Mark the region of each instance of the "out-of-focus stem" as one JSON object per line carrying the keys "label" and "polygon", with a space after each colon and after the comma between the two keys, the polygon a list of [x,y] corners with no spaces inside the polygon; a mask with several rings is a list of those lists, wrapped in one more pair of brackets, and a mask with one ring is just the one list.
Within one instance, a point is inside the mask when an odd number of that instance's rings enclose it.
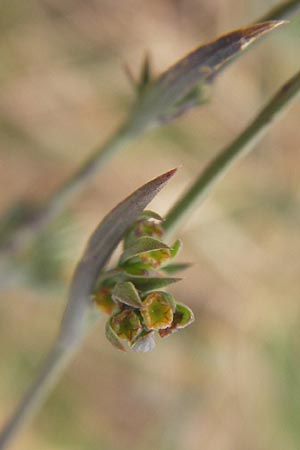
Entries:
{"label": "out-of-focus stem", "polygon": [[36,380],[29,389],[27,393],[14,412],[0,434],[0,450],[3,450],[25,425],[30,421],[61,377],[70,360],[81,344],[92,326],[96,323],[100,316],[91,298],[98,277],[112,253],[122,238],[126,230],[137,218],[147,205],[159,192],[172,176],[176,173],[176,168],[163,174],[143,185],[120,203],[102,220],[90,237],[82,257],[76,267],[72,280],[69,293],[69,297],[61,325],[57,342],[50,353]]}
{"label": "out-of-focus stem", "polygon": [[[26,247],[41,229],[55,218],[89,182],[91,178],[105,163],[110,158],[119,150],[121,150],[127,143],[132,141],[144,133],[147,129],[131,126],[135,124],[127,124],[121,127],[106,143],[95,151],[71,177],[64,182],[48,199],[41,208],[39,208],[28,217],[21,218],[12,233],[2,239],[4,241],[0,246],[0,252],[5,253],[14,253],[19,251]],[[262,22],[272,20],[285,18],[293,14],[300,6],[300,0],[289,0],[284,3],[274,8],[257,22]],[[224,67],[228,66],[225,63]],[[231,62],[235,60],[234,57]]]}
{"label": "out-of-focus stem", "polygon": [[281,4],[280,4],[272,9],[265,15],[259,18],[260,19],[256,22],[263,22],[271,20],[284,19],[288,18],[292,15],[299,9],[300,5],[300,0],[289,0],[285,2]]}
{"label": "out-of-focus stem", "polygon": [[250,151],[254,147],[258,140],[264,136],[269,128],[278,118],[280,114],[284,112],[291,101],[300,92],[300,71],[286,83],[275,95],[252,122],[231,144],[218,154],[200,175],[192,185],[175,204],[171,209],[167,215],[164,224],[164,228],[167,234],[173,233],[184,221],[207,195],[214,186],[225,174],[235,162]]}
{"label": "out-of-focus stem", "polygon": [[36,380],[21,402],[14,415],[9,420],[3,429],[3,431],[0,435],[0,450],[4,450],[19,431],[29,422],[60,378],[77,348],[77,345],[67,347],[63,346],[59,343],[54,346]]}
{"label": "out-of-focus stem", "polygon": [[92,154],[73,175],[72,175],[44,202],[43,206],[36,211],[32,213],[29,219],[19,225],[11,237],[0,246],[0,252],[15,253],[25,248],[31,241],[38,232],[53,219],[58,216],[77,194],[89,183],[91,179],[104,164],[116,153],[131,141],[138,137],[143,131],[125,124],[102,146],[95,150]]}

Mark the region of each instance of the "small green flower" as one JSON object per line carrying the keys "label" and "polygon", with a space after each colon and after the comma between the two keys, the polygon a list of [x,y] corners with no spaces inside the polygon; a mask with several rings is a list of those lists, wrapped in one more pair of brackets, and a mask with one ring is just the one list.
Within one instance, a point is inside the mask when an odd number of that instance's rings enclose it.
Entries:
{"label": "small green flower", "polygon": [[126,341],[131,342],[142,332],[142,326],[139,317],[135,311],[128,309],[124,309],[124,310],[112,316],[110,320],[110,325],[115,334],[121,339],[128,340]]}
{"label": "small green flower", "polygon": [[94,301],[99,309],[103,312],[108,315],[112,314],[118,307],[116,303],[114,301],[112,297],[112,290],[109,288],[105,287],[101,287],[95,294],[94,299]]}
{"label": "small green flower", "polygon": [[176,303],[174,297],[168,292],[158,290],[164,289],[169,285],[181,279],[169,275],[175,272],[185,268],[189,265],[169,263],[177,256],[182,246],[180,239],[170,246],[162,242],[163,229],[160,223],[162,220],[160,216],[150,211],[144,211],[137,221],[128,229],[123,242],[123,250],[116,267],[102,274],[98,281],[98,285],[102,286],[97,292],[94,299],[99,308],[111,316],[106,324],[106,337],[118,350],[126,351],[122,341],[126,341],[132,350],[138,352],[147,352],[153,350],[155,346],[154,338],[156,330],[161,337],[165,337],[193,322],[194,318],[192,311],[184,305]]}
{"label": "small green flower", "polygon": [[157,330],[166,328],[170,326],[173,320],[173,312],[172,307],[168,298],[163,292],[152,292],[146,297],[140,310],[145,325],[148,330]]}
{"label": "small green flower", "polygon": [[122,266],[126,266],[145,261],[141,261],[140,255],[143,255],[143,258],[145,258],[147,253],[152,253],[158,251],[167,250],[168,257],[171,258],[171,252],[170,248],[166,244],[159,240],[153,238],[149,236],[142,236],[137,239],[131,246],[125,249],[120,258],[119,264]]}
{"label": "small green flower", "polygon": [[161,224],[157,223],[153,221],[146,220],[142,220],[137,222],[135,226],[129,231],[124,241],[124,248],[129,248],[139,237],[146,236],[151,237],[158,240],[162,238],[163,234],[163,230]]}
{"label": "small green flower", "polygon": [[175,332],[186,327],[192,323],[194,322],[194,315],[191,309],[189,308],[185,305],[178,303],[176,305],[176,309],[173,316],[173,320],[170,327],[164,329],[160,329],[158,334],[162,337],[166,337]]}
{"label": "small green flower", "polygon": [[148,252],[140,253],[138,256],[142,263],[155,269],[159,268],[160,267],[170,261],[171,257],[171,253],[169,249],[158,249],[160,250],[156,250]]}

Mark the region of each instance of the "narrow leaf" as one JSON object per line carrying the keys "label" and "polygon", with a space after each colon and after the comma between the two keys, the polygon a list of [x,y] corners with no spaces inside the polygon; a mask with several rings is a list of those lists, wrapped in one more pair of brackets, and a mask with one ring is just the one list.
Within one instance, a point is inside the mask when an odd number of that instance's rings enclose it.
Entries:
{"label": "narrow leaf", "polygon": [[249,26],[229,33],[209,43],[198,48],[189,54],[160,76],[155,87],[160,90],[164,100],[174,103],[175,98],[178,99],[189,92],[201,79],[211,78],[216,71],[218,71],[223,64],[237,53],[242,51],[260,37],[266,33],[286,22],[282,21],[271,21]]}
{"label": "narrow leaf", "polygon": [[[101,277],[101,282],[106,287],[113,287],[117,283],[121,283],[125,281],[131,281],[137,289],[148,292],[149,291],[162,288],[167,286],[171,284],[182,280],[182,278],[161,276],[160,277],[159,272],[153,271],[147,271],[147,273],[142,275],[138,275],[125,270],[119,271],[114,270],[109,272],[105,273]],[[163,269],[165,271],[168,266]]]}
{"label": "narrow leaf", "polygon": [[163,267],[163,271],[169,274],[171,274],[188,269],[193,264],[189,263],[172,263],[168,265]]}
{"label": "narrow leaf", "polygon": [[142,66],[137,88],[138,88],[138,94],[140,95],[144,90],[150,82],[152,77],[151,64],[150,57],[148,53],[146,53]]}
{"label": "narrow leaf", "polygon": [[172,246],[170,250],[171,250],[171,257],[174,258],[176,257],[181,250],[182,248],[182,241],[180,240],[176,240],[174,244]]}
{"label": "narrow leaf", "polygon": [[225,63],[242,51],[260,37],[266,33],[283,24],[285,21],[271,21],[257,24],[231,32],[209,43],[199,47],[180,60],[161,75],[156,81],[149,85],[141,99],[137,104],[133,117],[135,122],[142,122],[153,125],[159,122],[170,115],[172,108],[193,90],[200,82],[205,83],[212,79]]}
{"label": "narrow leaf", "polygon": [[147,292],[150,291],[163,288],[171,284],[176,282],[181,281],[181,278],[169,277],[160,277],[142,276],[132,275],[128,273],[124,272],[123,276],[127,278],[128,280],[132,281],[137,288]]}

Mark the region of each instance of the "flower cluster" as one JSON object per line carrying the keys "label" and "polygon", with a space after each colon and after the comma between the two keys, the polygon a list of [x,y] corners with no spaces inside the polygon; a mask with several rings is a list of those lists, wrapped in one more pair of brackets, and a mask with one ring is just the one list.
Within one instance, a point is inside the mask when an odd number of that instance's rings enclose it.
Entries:
{"label": "flower cluster", "polygon": [[123,242],[123,250],[116,268],[103,273],[100,278],[93,298],[98,308],[109,316],[106,326],[106,336],[111,343],[120,350],[125,351],[123,341],[128,343],[131,349],[138,352],[144,352],[151,351],[155,345],[154,336],[156,331],[163,338],[180,329],[184,328],[193,322],[194,318],[193,312],[183,304],[177,303],[172,295],[163,289],[168,285],[181,279],[173,277],[174,273],[187,267],[187,264],[178,264],[170,262],[178,253],[181,247],[181,241],[177,241],[171,246],[166,245],[162,240],[163,236],[163,228],[161,224],[162,218],[152,211],[144,211],[137,221],[126,232]]}

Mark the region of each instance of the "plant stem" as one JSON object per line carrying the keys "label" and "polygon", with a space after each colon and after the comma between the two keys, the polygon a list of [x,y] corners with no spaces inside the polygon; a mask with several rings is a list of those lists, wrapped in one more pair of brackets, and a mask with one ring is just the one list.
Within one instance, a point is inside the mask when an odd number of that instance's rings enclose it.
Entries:
{"label": "plant stem", "polygon": [[0,435],[0,450],[4,450],[19,431],[28,423],[45,399],[47,398],[48,394],[59,380],[77,348],[77,345],[66,347],[62,345],[58,342],[53,348],[43,366],[35,382],[27,393],[18,407],[15,414],[10,419]]}
{"label": "plant stem", "polygon": [[[0,245],[0,252],[13,254],[24,249],[33,240],[37,233],[59,214],[70,202],[89,182],[91,177],[103,166],[105,162],[128,143],[144,133],[147,130],[129,121],[133,118],[129,117],[129,120],[102,146],[95,151],[83,164],[75,174],[71,175],[68,180],[51,195],[41,208],[37,208],[36,211],[31,214],[30,218],[26,217],[20,218],[18,223],[14,227],[10,227],[10,232],[2,238],[3,242]],[[277,19],[281,19],[291,15],[300,7],[300,0],[288,0],[283,4],[276,7],[258,21],[260,22]]]}
{"label": "plant stem", "polygon": [[45,202],[41,208],[35,211],[27,221],[19,226],[15,231],[12,237],[0,247],[1,251],[12,253],[17,252],[25,248],[39,231],[60,213],[83,188],[103,165],[116,153],[128,143],[138,137],[144,130],[138,128],[130,125],[129,123],[125,123],[104,145],[96,149],[92,154],[74,174],[69,177]]}
{"label": "plant stem", "polygon": [[90,237],[83,254],[74,272],[69,292],[69,297],[61,324],[58,338],[44,365],[38,375],[37,379],[32,385],[25,396],[0,434],[0,450],[3,450],[25,425],[29,422],[58,382],[71,359],[80,346],[88,332],[101,316],[91,298],[95,288],[96,281],[112,253],[119,243],[129,225],[133,223],[139,215],[175,173],[177,169],[173,169],[146,183],[127,197],[112,210],[99,224]]}
{"label": "plant stem", "polygon": [[175,204],[168,213],[164,223],[164,227],[166,234],[170,234],[174,232],[192,212],[195,207],[206,197],[208,193],[214,186],[225,174],[229,170],[236,160],[247,154],[255,145],[258,140],[265,135],[270,126],[287,107],[291,101],[300,92],[300,71],[286,83],[275,95],[246,129],[227,147],[217,155],[214,159],[199,176],[192,185]]}
{"label": "plant stem", "polygon": [[264,16],[260,17],[259,22],[263,22],[271,20],[283,19],[287,18],[296,12],[297,8],[298,10],[300,6],[300,0],[289,0],[285,2],[276,6]]}

